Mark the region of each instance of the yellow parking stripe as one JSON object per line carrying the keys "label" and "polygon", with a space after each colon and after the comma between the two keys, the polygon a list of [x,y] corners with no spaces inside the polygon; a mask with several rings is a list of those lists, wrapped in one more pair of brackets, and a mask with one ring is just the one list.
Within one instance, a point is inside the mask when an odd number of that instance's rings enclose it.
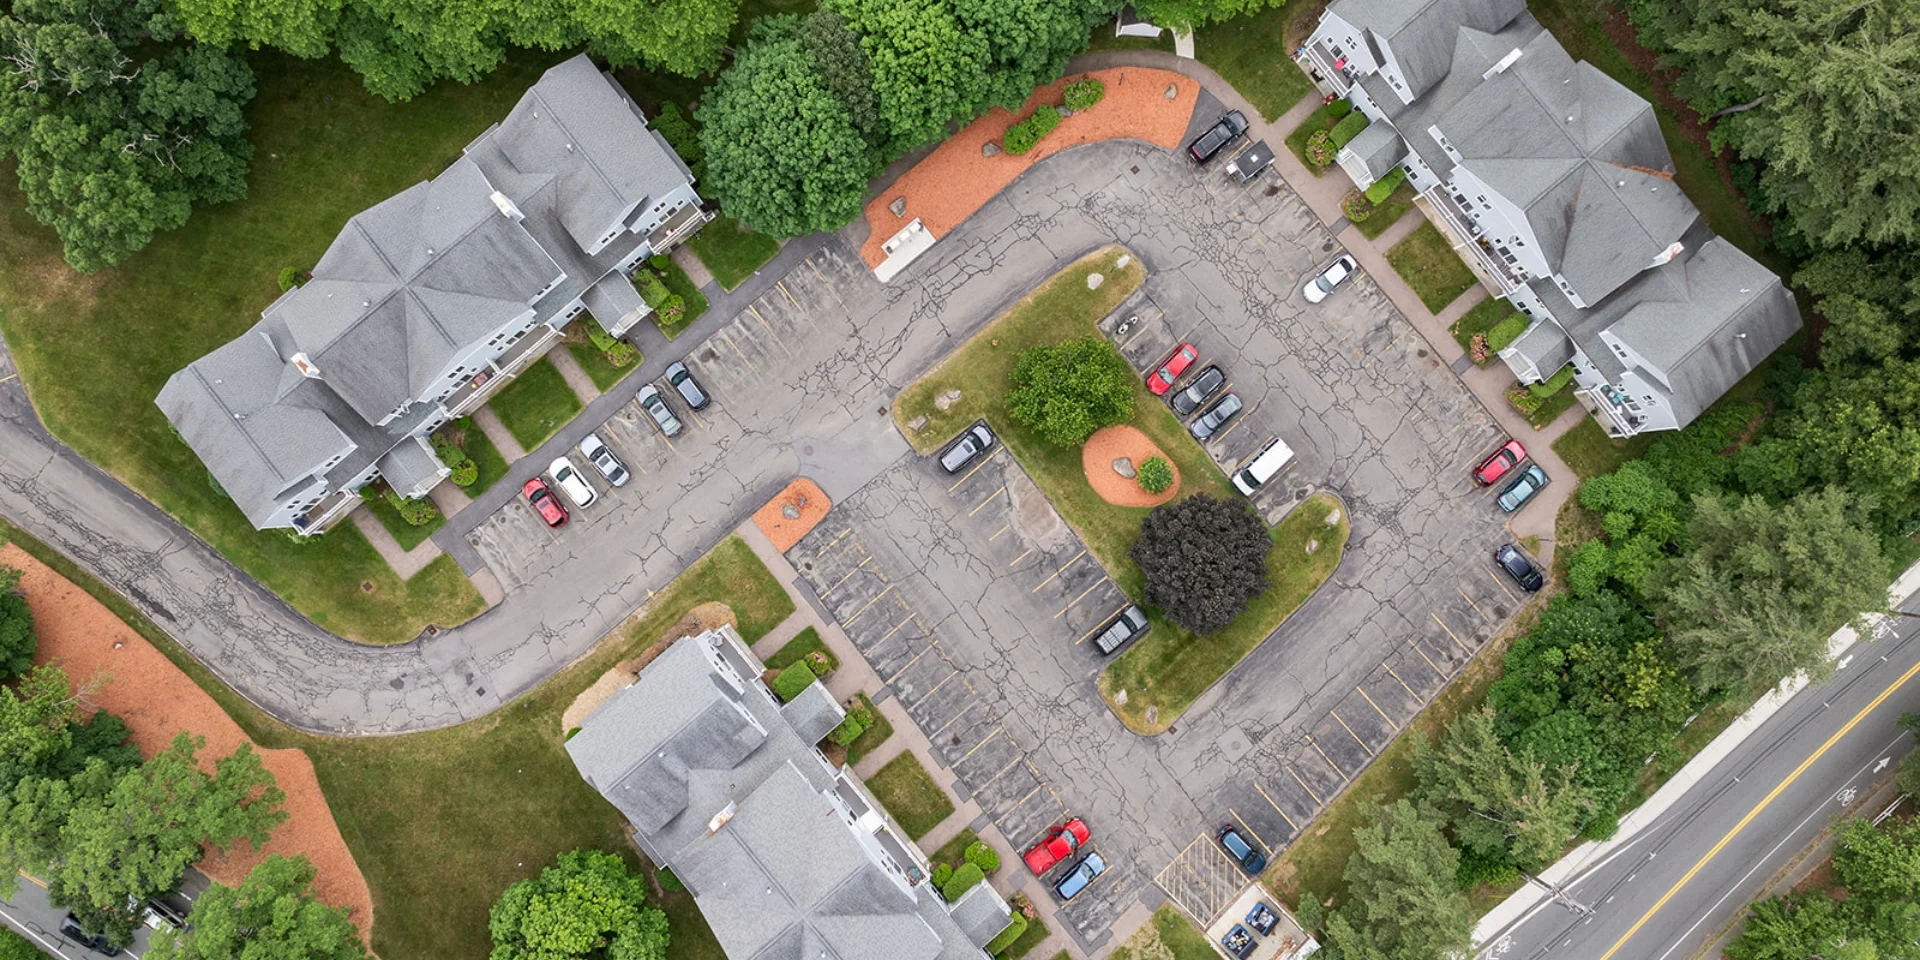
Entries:
{"label": "yellow parking stripe", "polygon": [[955,765],[964,761],[996,736],[1002,733],[1001,728],[997,727],[981,741],[955,761]]}
{"label": "yellow parking stripe", "polygon": [[886,589],[872,599],[858,612],[851,618],[844,622],[844,626],[849,627],[861,616],[876,603],[895,588],[898,584],[889,584]]}
{"label": "yellow parking stripe", "polygon": [[852,527],[850,526],[826,545],[816,552],[815,559],[817,559],[851,533]]}
{"label": "yellow parking stripe", "polygon": [[1334,711],[1330,710],[1329,714],[1358,743],[1371,754],[1374,750]]}
{"label": "yellow parking stripe", "polygon": [[1350,776],[1334,762],[1323,748],[1314,740],[1311,734],[1307,734],[1306,739],[1330,766],[1345,780],[1350,779]]}
{"label": "yellow parking stripe", "polygon": [[1062,616],[1094,590],[1108,581],[1103,577],[1087,588],[1087,590],[1070,602],[1053,616],[1055,620]]}
{"label": "yellow parking stripe", "polygon": [[1464,644],[1445,622],[1438,617],[1437,612],[1430,611],[1430,615],[1437,624],[1441,625],[1451,639],[1466,653],[1471,656],[1473,652],[1471,648]]}
{"label": "yellow parking stripe", "polygon": [[1298,825],[1264,790],[1257,782],[1254,782],[1255,789],[1262,795],[1273,808],[1278,813],[1286,820],[1290,827],[1297,833],[1299,829]]}
{"label": "yellow parking stripe", "polygon": [[1397,732],[1400,728],[1370,696],[1357,684],[1354,689],[1361,695],[1392,730]]}
{"label": "yellow parking stripe", "polygon": [[1521,602],[1502,581],[1489,570],[1488,575],[1503,592],[1508,596],[1510,601],[1516,603]]}
{"label": "yellow parking stripe", "polygon": [[969,516],[973,516],[990,503],[1002,493],[1006,492],[1008,488],[1004,485],[990,494],[969,511]]}
{"label": "yellow parking stripe", "polygon": [[968,480],[976,473],[997,457],[1000,451],[1004,446],[996,448],[976,466],[949,487],[950,494]]}
{"label": "yellow parking stripe", "polygon": [[1393,677],[1412,698],[1418,703],[1422,700],[1420,697],[1391,667],[1383,661],[1382,665],[1389,675]]}
{"label": "yellow parking stripe", "polygon": [[1445,671],[1438,667],[1419,645],[1417,641],[1410,640],[1409,644],[1420,656],[1427,664],[1431,668],[1442,678],[1445,679],[1449,676]]}
{"label": "yellow parking stripe", "polygon": [[1030,548],[1021,554],[1008,564],[1009,567],[1016,565],[1034,552],[1034,548]]}
{"label": "yellow parking stripe", "polygon": [[1010,527],[1010,523],[1002,527],[991,536],[989,537],[988,542],[992,542],[997,539],[1000,535],[1004,534]]}
{"label": "yellow parking stripe", "polygon": [[1275,850],[1274,845],[1269,842],[1252,827],[1249,821],[1235,810],[1229,806],[1230,814],[1239,825],[1255,836],[1260,843],[1269,850]]}
{"label": "yellow parking stripe", "polygon": [[1324,806],[1325,801],[1321,799],[1318,795],[1297,772],[1290,764],[1287,769],[1292,776],[1317,804]]}
{"label": "yellow parking stripe", "polygon": [[820,595],[822,600],[836,590],[861,569],[873,560],[873,555],[869,554],[857,565],[832,586]]}
{"label": "yellow parking stripe", "polygon": [[1086,555],[1087,551],[1084,547],[1081,552],[1074,557],[1035,587],[1031,592],[1036,593],[1075,564],[1080,559]]}
{"label": "yellow parking stripe", "polygon": [[1494,622],[1493,618],[1489,617],[1467,593],[1462,589],[1456,588],[1460,594],[1473,608],[1477,614],[1490,623]]}

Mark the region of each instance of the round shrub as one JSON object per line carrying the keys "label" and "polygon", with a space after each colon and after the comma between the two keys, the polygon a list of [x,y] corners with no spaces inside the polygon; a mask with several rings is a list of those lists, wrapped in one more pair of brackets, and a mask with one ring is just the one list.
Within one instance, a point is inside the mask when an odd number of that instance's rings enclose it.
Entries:
{"label": "round shrub", "polygon": [[670,258],[664,254],[655,254],[649,258],[648,262],[650,267],[658,271],[665,272],[671,264]]}
{"label": "round shrub", "polygon": [[677,294],[670,294],[660,304],[658,311],[661,320],[670,323],[679,319],[686,312],[686,304],[684,298]]}
{"label": "round shrub", "polygon": [[684,892],[686,888],[684,883],[680,881],[670,868],[661,868],[657,871],[656,878],[659,885],[663,890],[671,892]]}
{"label": "round shrub", "polygon": [[1103,82],[1089,77],[1068,83],[1063,90],[1064,105],[1066,109],[1077,112],[1091,108],[1103,99],[1105,91]]}
{"label": "round shrub", "polygon": [[970,862],[960,865],[944,883],[939,884],[943,897],[950,902],[956,901],[970,889],[984,880],[984,872],[975,864]]}
{"label": "round shrub", "polygon": [[278,282],[280,290],[284,292],[302,285],[299,271],[294,267],[288,266],[281,269],[278,275]]}
{"label": "round shrub", "polygon": [[1352,102],[1344,98],[1336,98],[1325,105],[1324,109],[1329,116],[1337,120],[1345,117],[1353,108]]}
{"label": "round shrub", "polygon": [[824,653],[816,651],[806,655],[805,661],[815,676],[824,677],[830,673],[833,668]]}
{"label": "round shrub", "polygon": [[771,686],[772,690],[783,703],[790,702],[802,693],[816,679],[810,667],[805,662],[798,662],[789,665],[777,674]]}
{"label": "round shrub", "polygon": [[1243,502],[1219,500],[1203,493],[1158,507],[1148,515],[1129,554],[1144,574],[1146,603],[1160,608],[1175,625],[1200,635],[1214,633],[1230,624],[1252,599],[1269,588],[1267,557],[1273,545],[1265,522]]}
{"label": "round shrub", "polygon": [[966,848],[964,858],[968,863],[978,867],[984,873],[989,873],[997,869],[1000,865],[1000,857],[996,850],[984,842],[977,841]]}
{"label": "round shrub", "polygon": [[933,865],[932,878],[934,885],[943,889],[954,873],[953,866],[944,863]]}
{"label": "round shrub", "polygon": [[412,526],[424,526],[439,518],[440,513],[429,500],[403,498],[389,488],[381,496],[392,506],[405,522]]}
{"label": "round shrub", "polygon": [[1363,193],[1356,191],[1350,193],[1343,199],[1342,206],[1343,212],[1349,221],[1356,224],[1364,221],[1370,217],[1374,211],[1374,205]]}
{"label": "round shrub", "polygon": [[1174,476],[1170,463],[1161,456],[1153,456],[1144,461],[1137,470],[1137,482],[1144,491],[1151,494],[1158,494],[1167,490],[1173,484]]}
{"label": "round shrub", "polygon": [[1003,149],[1009,154],[1019,155],[1031,151],[1045,135],[1058,127],[1061,119],[1058,110],[1050,105],[1041,105],[1027,118],[1011,126],[1003,136]]}
{"label": "round shrub", "polygon": [[1317,168],[1324,168],[1334,162],[1336,151],[1329,133],[1325,130],[1313,132],[1306,141],[1305,156],[1310,165]]}

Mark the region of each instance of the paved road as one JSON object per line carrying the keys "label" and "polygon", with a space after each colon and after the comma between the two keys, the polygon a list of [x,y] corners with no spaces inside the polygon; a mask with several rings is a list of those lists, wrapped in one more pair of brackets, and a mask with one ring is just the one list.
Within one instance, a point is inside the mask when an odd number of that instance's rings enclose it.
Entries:
{"label": "paved road", "polygon": [[[1913,736],[1895,725],[1900,713],[1920,710],[1920,619],[1896,617],[1893,636],[1851,648],[1847,666],[1829,683],[1803,690],[1642,834],[1568,884],[1570,895],[1595,911],[1585,920],[1554,904],[1543,905],[1489,941],[1481,960],[1687,960],[1711,943],[1787,862],[1901,761],[1912,750]],[[1907,612],[1920,612],[1919,594],[1901,605]]]}

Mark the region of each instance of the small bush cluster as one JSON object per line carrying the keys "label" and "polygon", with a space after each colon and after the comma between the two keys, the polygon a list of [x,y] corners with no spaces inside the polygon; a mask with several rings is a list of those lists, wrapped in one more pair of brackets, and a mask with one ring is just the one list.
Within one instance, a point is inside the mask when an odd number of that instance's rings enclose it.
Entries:
{"label": "small bush cluster", "polygon": [[998,852],[984,841],[976,841],[968,846],[964,853],[964,858],[967,863],[976,866],[984,873],[990,873],[1000,867],[1000,858]]}
{"label": "small bush cluster", "polygon": [[1353,103],[1345,98],[1337,98],[1325,104],[1322,109],[1325,114],[1336,121],[1345,117],[1353,111]]}
{"label": "small bush cluster", "polygon": [[1153,456],[1144,461],[1138,469],[1136,479],[1140,487],[1149,494],[1158,494],[1164,492],[1172,485],[1174,478],[1171,466],[1165,458],[1158,456]]}
{"label": "small bush cluster", "polygon": [[450,471],[448,479],[457,486],[465,488],[475,482],[478,477],[478,466],[459,446],[448,440],[436,437],[432,442],[435,455]]}
{"label": "small bush cluster", "polygon": [[597,317],[584,324],[586,334],[590,342],[605,355],[608,361],[615,367],[624,367],[634,364],[639,358],[639,351],[632,344],[614,337],[597,321]]}
{"label": "small bush cluster", "polygon": [[857,697],[845,703],[846,715],[841,724],[829,733],[829,739],[834,743],[843,747],[849,746],[875,724],[876,720],[871,711],[862,700]]}
{"label": "small bush cluster", "polygon": [[705,151],[701,144],[696,127],[685,111],[677,103],[662,102],[657,113],[649,122],[649,126],[661,135],[688,166],[696,180],[705,180],[707,176]]}
{"label": "small bush cluster", "polygon": [[1050,105],[1042,104],[1029,117],[1011,126],[1003,136],[1003,149],[1009,154],[1019,155],[1031,151],[1045,135],[1057,128],[1061,119],[1058,110]]}
{"label": "small bush cluster", "polygon": [[1487,344],[1490,350],[1497,352],[1509,346],[1525,332],[1531,321],[1525,314],[1516,311],[1492,327],[1486,334]]}
{"label": "small bush cluster", "polygon": [[955,902],[974,886],[984,881],[984,873],[975,863],[967,862],[953,870],[951,875],[940,886],[943,897],[949,902]]}
{"label": "small bush cluster", "polygon": [[400,497],[395,491],[387,488],[381,495],[398,513],[405,522],[412,526],[424,526],[439,518],[440,514],[431,501],[424,499],[408,499]]}
{"label": "small bush cluster", "polygon": [[932,872],[932,880],[934,885],[944,891],[945,886],[954,874],[954,869],[950,864],[941,863],[933,865]]}
{"label": "small bush cluster", "polygon": [[282,267],[278,275],[278,281],[279,289],[284,292],[303,285],[302,272],[293,266]]}
{"label": "small bush cluster", "polygon": [[1371,216],[1374,210],[1374,203],[1364,194],[1358,191],[1350,192],[1343,200],[1342,205],[1343,213],[1350,222],[1357,223],[1363,222]]}
{"label": "small bush cluster", "polygon": [[1329,134],[1332,144],[1336,149],[1345,146],[1369,126],[1370,122],[1365,114],[1354,112],[1345,116],[1332,128]]}
{"label": "small bush cluster", "polygon": [[802,661],[791,664],[777,674],[771,685],[773,691],[783,703],[790,702],[798,696],[810,685],[816,681],[812,669]]}
{"label": "small bush cluster", "polygon": [[1395,189],[1407,179],[1407,173],[1403,167],[1395,167],[1384,176],[1368,187],[1365,192],[1365,197],[1373,204],[1383,203],[1392,193]]}
{"label": "small bush cluster", "polygon": [[678,879],[671,869],[662,867],[656,872],[656,880],[663,891],[671,892],[684,892],[686,888],[683,882]]}
{"label": "small bush cluster", "polygon": [[1317,168],[1327,167],[1334,162],[1336,151],[1328,131],[1315,131],[1306,141],[1305,152],[1308,163]]}
{"label": "small bush cluster", "polygon": [[985,950],[989,953],[997,956],[1000,952],[1007,949],[1025,933],[1029,925],[1028,918],[1016,912],[1011,919],[1011,924],[986,945]]}
{"label": "small bush cluster", "polygon": [[1473,362],[1477,364],[1484,363],[1492,354],[1486,332],[1474,334],[1470,342],[1470,355]]}
{"label": "small bush cluster", "polygon": [[1541,382],[1529,385],[1528,389],[1535,397],[1544,400],[1556,395],[1571,383],[1574,372],[1572,366],[1568,365],[1563,367],[1552,376]]}
{"label": "small bush cluster", "polygon": [[824,653],[816,651],[806,655],[804,661],[816,677],[825,677],[832,671],[833,665]]}
{"label": "small bush cluster", "polygon": [[1536,397],[1528,387],[1517,384],[1507,392],[1507,398],[1512,406],[1521,413],[1529,416],[1536,412],[1544,402],[1546,398]]}
{"label": "small bush cluster", "polygon": [[1103,82],[1090,77],[1070,82],[1063,88],[1064,107],[1071,111],[1080,112],[1091,108],[1103,99],[1105,91]]}

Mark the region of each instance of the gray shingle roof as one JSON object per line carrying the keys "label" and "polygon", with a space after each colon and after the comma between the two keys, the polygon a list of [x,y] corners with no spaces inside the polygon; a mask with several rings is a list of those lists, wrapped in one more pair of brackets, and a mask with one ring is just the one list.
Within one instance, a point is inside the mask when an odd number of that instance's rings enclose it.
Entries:
{"label": "gray shingle roof", "polygon": [[1452,63],[1457,28],[1464,26],[1491,33],[1500,29],[1525,12],[1525,0],[1339,0],[1330,9],[1345,20],[1370,31],[1390,47],[1416,98],[1445,78]]}
{"label": "gray shingle roof", "polygon": [[794,700],[781,707],[782,716],[803,742],[816,744],[845,719],[845,711],[823,684],[817,681],[805,688]]}
{"label": "gray shingle roof", "polygon": [[1351,141],[1346,148],[1361,158],[1372,177],[1377,180],[1395,167],[1408,153],[1407,145],[1390,123],[1371,124]]}
{"label": "gray shingle roof", "polygon": [[1528,360],[1543,378],[1551,376],[1571,361],[1574,353],[1573,344],[1565,332],[1552,320],[1540,320],[1532,325],[1529,330],[1513,343],[1512,348]]}
{"label": "gray shingle roof", "polygon": [[379,458],[378,469],[394,490],[404,493],[421,487],[440,477],[441,465],[419,438],[410,437]]}
{"label": "gray shingle roof", "polygon": [[1007,928],[1011,921],[1011,912],[1008,905],[988,883],[982,883],[967,891],[952,907],[953,919],[976,946],[983,947]]}
{"label": "gray shingle roof", "polygon": [[612,272],[601,279],[583,292],[582,300],[587,309],[606,331],[618,330],[637,314],[643,314],[651,309],[629,279],[619,272]]}

